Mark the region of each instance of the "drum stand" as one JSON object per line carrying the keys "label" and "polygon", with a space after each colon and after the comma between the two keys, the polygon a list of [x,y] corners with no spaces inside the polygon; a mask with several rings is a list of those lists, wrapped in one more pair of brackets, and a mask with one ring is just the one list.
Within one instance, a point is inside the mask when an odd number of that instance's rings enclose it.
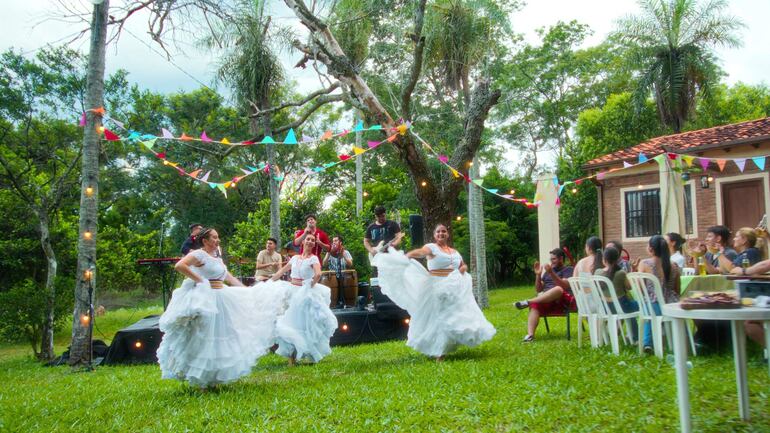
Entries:
{"label": "drum stand", "polygon": [[346,307],[344,295],[344,289],[342,283],[343,277],[343,273],[338,270],[336,273],[337,279],[338,295],[337,299],[336,308],[341,309],[347,308]]}

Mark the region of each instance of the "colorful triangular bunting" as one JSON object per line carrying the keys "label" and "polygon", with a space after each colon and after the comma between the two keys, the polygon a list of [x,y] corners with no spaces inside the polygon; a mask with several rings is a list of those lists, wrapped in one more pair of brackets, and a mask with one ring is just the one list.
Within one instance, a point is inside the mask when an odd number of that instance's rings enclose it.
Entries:
{"label": "colorful triangular bunting", "polygon": [[762,156],[760,157],[753,157],[752,160],[759,169],[759,170],[763,171],[765,168],[766,157]]}
{"label": "colorful triangular bunting", "polygon": [[293,129],[292,130],[291,128],[284,139],[284,144],[298,144],[295,133]]}
{"label": "colorful triangular bunting", "polygon": [[745,158],[738,158],[740,159],[735,159],[734,161],[738,168],[739,168],[740,172],[743,172],[745,168],[746,160]]}

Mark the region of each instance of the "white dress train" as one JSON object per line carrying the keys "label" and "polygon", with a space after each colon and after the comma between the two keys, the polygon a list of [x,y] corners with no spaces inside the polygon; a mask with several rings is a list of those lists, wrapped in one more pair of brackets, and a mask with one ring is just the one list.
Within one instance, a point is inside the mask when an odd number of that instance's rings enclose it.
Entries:
{"label": "white dress train", "polygon": [[409,327],[407,345],[415,350],[428,356],[437,357],[455,350],[458,345],[473,347],[492,338],[497,333],[492,324],[488,322],[476,302],[472,290],[472,279],[468,273],[461,274],[458,269],[462,260],[459,253],[446,254],[434,244],[427,244],[435,257],[427,262],[429,269],[455,269],[446,277],[432,275],[417,261],[406,257],[404,253],[391,248],[387,254],[380,253],[374,256],[371,264],[377,267],[379,284],[383,294],[387,295],[393,302],[408,311],[411,317]]}
{"label": "white dress train", "polygon": [[252,287],[225,287],[213,290],[208,280],[222,280],[227,271],[221,258],[215,258],[201,249],[191,253],[204,264],[200,267],[190,266],[191,270],[205,280],[201,284],[187,278],[173,293],[167,309],[160,318],[159,326],[164,335],[157,352],[163,378],[186,380],[192,385],[203,387],[231,382],[249,373],[260,357],[268,352],[273,343],[275,325],[277,312],[275,296],[268,298]]}
{"label": "white dress train", "polygon": [[319,263],[317,256],[313,255],[305,259],[295,255],[291,260],[291,277],[304,281],[300,287],[287,281],[268,281],[260,285],[270,290],[288,292],[288,306],[283,313],[278,316],[275,328],[275,340],[279,346],[276,353],[285,357],[295,355],[297,360],[307,359],[313,362],[318,362],[331,352],[329,341],[338,326],[338,321],[329,307],[331,300],[331,292],[328,286],[317,283],[311,287],[312,279],[314,274],[313,265]]}

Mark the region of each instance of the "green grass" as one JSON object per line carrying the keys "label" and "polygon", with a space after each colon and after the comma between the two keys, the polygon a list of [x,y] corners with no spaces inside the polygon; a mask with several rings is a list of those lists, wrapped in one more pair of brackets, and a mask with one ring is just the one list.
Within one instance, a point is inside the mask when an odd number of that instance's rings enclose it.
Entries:
{"label": "green grass", "polygon": [[[511,301],[525,296],[531,288],[496,290],[491,295],[492,307],[485,312],[499,331],[493,340],[475,349],[460,349],[439,365],[406,347],[402,341],[337,348],[319,364],[287,368],[285,360],[274,355],[263,358],[249,377],[205,394],[177,381],[161,380],[158,365],[100,367],[90,373],[73,373],[66,367],[44,368],[32,360],[23,346],[0,346],[0,431],[69,432],[307,432],[367,432],[646,431],[677,431],[679,426],[674,368],[653,356],[640,356],[629,347],[616,357],[607,348],[591,349],[587,339],[579,350],[575,338],[567,342],[563,319],[552,319],[550,336],[541,325],[536,344],[520,343],[525,330],[526,312],[510,308]],[[749,362],[749,384],[752,422],[739,420],[732,356],[694,357],[689,379],[694,431],[770,431],[770,381],[766,366],[754,350]],[[159,309],[155,307],[138,310],[117,310],[97,319],[99,330],[109,337],[118,329]],[[67,344],[69,331],[57,334],[58,351]]]}

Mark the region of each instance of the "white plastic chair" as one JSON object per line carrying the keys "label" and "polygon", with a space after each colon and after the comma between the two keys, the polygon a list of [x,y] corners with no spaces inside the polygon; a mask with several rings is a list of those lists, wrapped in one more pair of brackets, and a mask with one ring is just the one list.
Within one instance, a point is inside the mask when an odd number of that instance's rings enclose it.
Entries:
{"label": "white plastic chair", "polygon": [[[652,300],[647,289],[647,280],[652,285],[656,298],[660,306],[665,305],[665,300],[660,282],[654,274],[636,272],[627,274],[635,297],[640,306],[639,327],[640,332],[639,345],[639,353],[641,354],[643,350],[643,325],[645,321],[651,322],[652,337],[654,353],[660,358],[663,358],[664,350],[662,341],[664,329],[663,324],[667,324],[667,330],[669,346],[671,346],[671,319],[655,313]],[[696,353],[692,332],[687,326],[687,331],[690,342],[692,353]]]}
{"label": "white plastic chair", "polygon": [[597,313],[599,308],[595,304],[594,299],[591,293],[592,284],[590,278],[582,277],[569,277],[568,281],[577,305],[578,311],[578,347],[582,347],[582,335],[583,331],[582,320],[587,319],[589,326],[589,337],[592,347],[597,347],[600,345]]}
{"label": "white plastic chair", "polygon": [[684,267],[683,269],[682,267],[682,271],[681,275],[684,276],[692,276],[696,275],[696,271],[694,268],[688,267]]}
{"label": "white plastic chair", "polygon": [[[618,327],[620,329],[623,340],[632,343],[631,333],[629,329],[628,335],[623,331],[622,320],[626,321],[627,326],[632,326],[630,321],[638,319],[640,315],[639,311],[625,312],[620,304],[613,282],[606,277],[596,275],[591,278],[593,283],[594,291],[597,295],[605,312],[607,323],[607,328],[612,348],[614,354],[619,355]],[[615,312],[610,308],[609,301],[613,304]],[[604,287],[610,299],[606,298]]]}

